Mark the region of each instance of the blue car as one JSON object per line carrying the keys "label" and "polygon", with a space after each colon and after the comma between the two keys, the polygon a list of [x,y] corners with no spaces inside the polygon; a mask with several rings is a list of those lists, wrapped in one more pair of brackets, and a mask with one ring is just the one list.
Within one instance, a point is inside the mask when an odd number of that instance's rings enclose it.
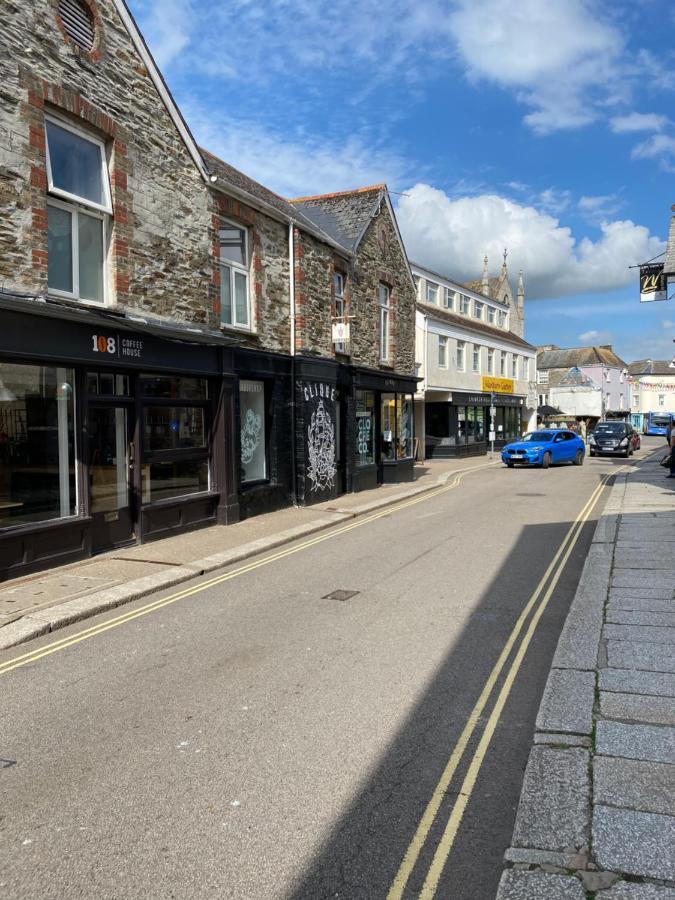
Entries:
{"label": "blue car", "polygon": [[562,430],[545,430],[526,433],[520,441],[508,444],[503,449],[501,455],[503,461],[510,469],[516,465],[538,466],[546,468],[555,463],[570,462],[578,466],[582,465],[585,457],[585,445],[582,439],[572,431]]}

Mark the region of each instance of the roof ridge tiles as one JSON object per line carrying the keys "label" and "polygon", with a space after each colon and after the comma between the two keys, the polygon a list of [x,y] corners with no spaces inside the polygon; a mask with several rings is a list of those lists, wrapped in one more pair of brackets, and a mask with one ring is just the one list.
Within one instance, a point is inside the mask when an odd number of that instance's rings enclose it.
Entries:
{"label": "roof ridge tiles", "polygon": [[383,183],[340,191],[321,194],[311,195],[292,198],[286,198],[288,202],[292,204],[308,202],[314,200],[325,200],[357,194],[378,191],[387,190],[387,185]]}

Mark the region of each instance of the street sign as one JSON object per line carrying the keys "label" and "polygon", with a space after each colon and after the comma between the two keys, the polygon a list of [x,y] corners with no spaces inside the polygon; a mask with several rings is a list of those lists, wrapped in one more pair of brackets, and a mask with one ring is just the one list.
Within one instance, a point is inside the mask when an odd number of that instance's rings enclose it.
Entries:
{"label": "street sign", "polygon": [[494,406],[490,406],[489,411],[490,417],[494,418],[496,415],[496,407]]}
{"label": "street sign", "polygon": [[490,431],[489,434],[489,438],[490,442],[494,442],[496,438],[496,435],[494,431]]}

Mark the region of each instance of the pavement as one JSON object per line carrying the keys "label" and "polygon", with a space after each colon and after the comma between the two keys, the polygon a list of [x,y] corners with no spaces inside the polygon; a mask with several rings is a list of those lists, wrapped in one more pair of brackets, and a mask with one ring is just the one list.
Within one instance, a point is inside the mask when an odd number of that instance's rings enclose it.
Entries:
{"label": "pavement", "polygon": [[489,456],[462,460],[428,460],[415,465],[415,479],[412,483],[382,486],[372,491],[343,495],[336,500],[307,507],[294,507],[255,517],[232,525],[211,527],[144,544],[102,554],[92,558],[7,582],[0,590],[0,651],[81,620],[278,547],[348,520],[371,513],[401,501],[438,488],[459,474],[489,465],[500,466],[499,454],[493,462]]}
{"label": "pavement", "polygon": [[510,847],[505,854],[506,866],[496,900],[675,900],[675,483],[657,463],[664,453],[662,448],[632,470],[618,475],[600,520],[553,661],[540,706]]}

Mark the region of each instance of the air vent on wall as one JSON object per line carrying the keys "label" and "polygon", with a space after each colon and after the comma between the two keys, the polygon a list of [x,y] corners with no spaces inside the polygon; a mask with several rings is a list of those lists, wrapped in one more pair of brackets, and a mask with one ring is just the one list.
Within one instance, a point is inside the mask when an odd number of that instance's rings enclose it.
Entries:
{"label": "air vent on wall", "polygon": [[81,0],[59,0],[58,11],[63,23],[64,28],[68,36],[79,46],[89,53],[94,46],[95,32],[95,26],[93,16],[87,4]]}

